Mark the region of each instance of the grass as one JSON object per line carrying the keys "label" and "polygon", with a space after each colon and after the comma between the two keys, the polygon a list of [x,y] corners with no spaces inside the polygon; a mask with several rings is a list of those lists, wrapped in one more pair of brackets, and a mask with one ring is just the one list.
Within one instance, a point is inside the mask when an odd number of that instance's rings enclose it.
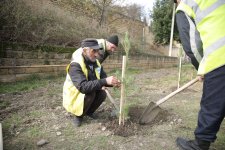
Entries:
{"label": "grass", "polygon": [[5,108],[11,104],[9,101],[0,101],[0,109],[4,109]]}
{"label": "grass", "polygon": [[50,77],[43,78],[39,76],[34,74],[35,75],[30,76],[30,77],[23,81],[19,81],[15,83],[1,83],[0,86],[0,94],[5,93],[13,93],[25,91],[29,91],[33,90],[37,88],[43,87],[49,84],[50,82],[50,81],[54,80],[58,80],[58,78],[49,76]]}
{"label": "grass", "polygon": [[3,123],[3,128],[7,129],[11,128],[12,125],[19,126],[20,126],[23,121],[23,116],[22,116],[18,114],[14,114],[9,118],[5,119]]}
{"label": "grass", "polygon": [[41,127],[34,126],[32,127],[26,128],[28,129],[24,132],[24,136],[28,137],[29,138],[36,138],[40,136],[40,135],[44,135],[41,133],[43,133],[40,128]]}
{"label": "grass", "polygon": [[38,110],[34,110],[30,112],[29,112],[27,116],[29,116],[29,118],[35,118],[36,119],[41,117],[45,115],[46,114],[42,111]]}

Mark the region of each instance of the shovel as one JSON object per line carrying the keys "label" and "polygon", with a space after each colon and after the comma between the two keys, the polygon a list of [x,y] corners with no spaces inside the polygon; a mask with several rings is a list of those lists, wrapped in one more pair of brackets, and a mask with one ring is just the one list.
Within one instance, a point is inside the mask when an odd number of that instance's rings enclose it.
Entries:
{"label": "shovel", "polygon": [[155,118],[161,111],[162,109],[158,106],[161,104],[178,93],[182,91],[195,83],[199,80],[197,76],[196,78],[192,80],[176,90],[165,97],[161,99],[155,103],[154,102],[150,102],[146,109],[143,112],[139,119],[139,124],[147,124],[152,122]]}

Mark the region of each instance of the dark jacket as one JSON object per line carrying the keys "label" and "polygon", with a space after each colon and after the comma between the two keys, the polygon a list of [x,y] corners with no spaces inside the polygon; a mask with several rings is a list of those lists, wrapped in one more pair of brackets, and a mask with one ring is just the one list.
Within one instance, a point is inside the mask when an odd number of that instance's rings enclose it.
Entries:
{"label": "dark jacket", "polygon": [[190,58],[192,63],[196,69],[197,70],[198,70],[199,64],[203,56],[203,52],[202,43],[199,32],[196,30],[196,26],[194,21],[193,19],[188,17],[184,12],[180,11],[176,14],[176,20],[180,38],[185,52]]}
{"label": "dark jacket", "polygon": [[84,61],[86,65],[86,67],[88,71],[88,79],[86,79],[86,77],[82,70],[80,65],[79,64],[75,62],[71,63],[69,70],[69,72],[68,72],[70,76],[72,81],[75,86],[81,93],[85,94],[90,93],[94,91],[99,90],[104,86],[107,86],[106,78],[107,76],[104,70],[103,71],[103,67],[101,67],[100,80],[98,79],[97,78],[95,74],[95,68],[98,67],[96,61],[95,63],[89,62],[84,57]]}
{"label": "dark jacket", "polygon": [[109,51],[105,51],[104,53],[100,53],[100,57],[98,59],[101,64],[103,63],[106,58],[111,54],[107,52]]}

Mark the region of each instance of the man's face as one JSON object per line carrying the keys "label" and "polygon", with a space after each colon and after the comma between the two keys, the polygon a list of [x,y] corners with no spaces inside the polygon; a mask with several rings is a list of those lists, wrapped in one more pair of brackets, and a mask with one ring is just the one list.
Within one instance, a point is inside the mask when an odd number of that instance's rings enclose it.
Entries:
{"label": "man's face", "polygon": [[84,54],[87,58],[88,56],[88,58],[91,62],[95,62],[97,58],[98,56],[99,58],[99,50],[97,50],[89,48],[84,48]]}
{"label": "man's face", "polygon": [[113,44],[107,41],[107,49],[109,53],[111,53],[115,51],[116,51],[117,48],[116,45]]}

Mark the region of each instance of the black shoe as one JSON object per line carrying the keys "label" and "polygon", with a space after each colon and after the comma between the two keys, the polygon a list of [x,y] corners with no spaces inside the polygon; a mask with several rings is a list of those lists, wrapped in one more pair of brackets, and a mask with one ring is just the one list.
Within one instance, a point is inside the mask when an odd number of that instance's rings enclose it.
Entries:
{"label": "black shoe", "polygon": [[73,124],[74,122],[75,127],[77,127],[81,126],[83,118],[83,117],[74,116],[76,117],[73,119]]}
{"label": "black shoe", "polygon": [[210,144],[211,143],[207,141],[203,141],[198,139],[192,140],[188,140],[178,137],[176,141],[177,145],[180,149],[181,150],[209,150]]}
{"label": "black shoe", "polygon": [[87,116],[95,120],[99,118],[98,117],[97,115],[92,113],[93,114],[87,114]]}

